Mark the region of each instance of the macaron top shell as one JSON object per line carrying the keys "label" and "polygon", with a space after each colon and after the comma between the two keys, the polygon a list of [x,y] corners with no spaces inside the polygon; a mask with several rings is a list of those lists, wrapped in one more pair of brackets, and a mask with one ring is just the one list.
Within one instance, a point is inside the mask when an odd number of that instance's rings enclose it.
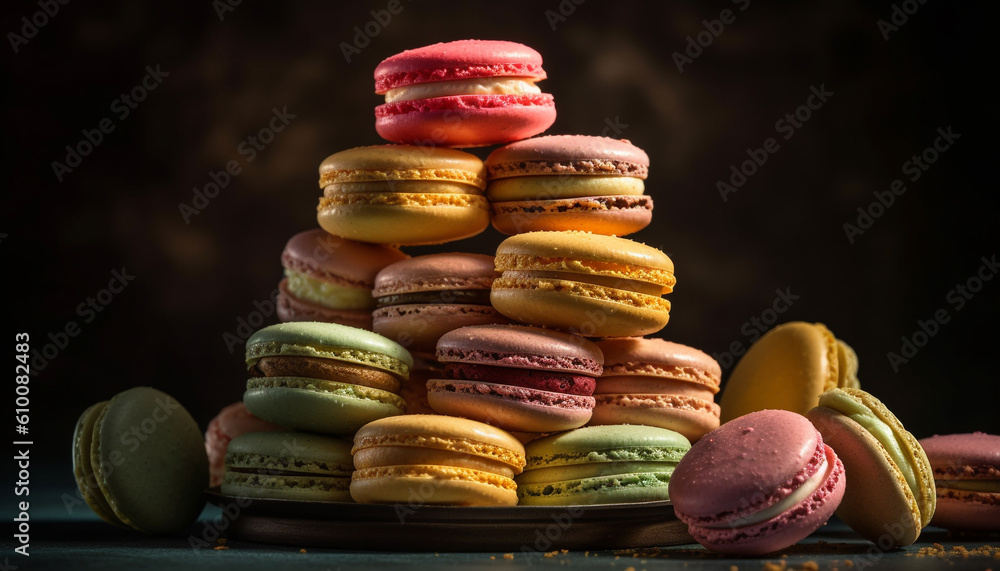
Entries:
{"label": "macaron top shell", "polygon": [[593,343],[581,337],[567,333],[537,327],[517,325],[480,325],[460,328],[447,333],[440,338],[437,347],[437,357],[439,361],[489,365],[503,367],[556,371],[596,376],[601,375],[603,359],[600,349]]}
{"label": "macaron top shell", "polygon": [[[677,510],[690,519],[739,518],[775,504],[812,476],[824,462],[825,448],[817,429],[802,415],[782,410],[765,410],[748,414],[728,422],[699,440],[686,455],[673,474],[670,485],[670,495]],[[714,482],[710,493],[706,493],[704,486],[707,481]]]}
{"label": "macaron top shell", "polygon": [[669,293],[675,282],[673,262],[666,254],[655,248],[623,238],[575,231],[556,232],[530,232],[509,237],[498,246],[496,260],[497,270],[547,270],[606,276],[616,278],[639,280],[660,285]]}
{"label": "macaron top shell", "polygon": [[397,294],[456,289],[489,289],[494,279],[499,275],[494,269],[494,257],[482,254],[462,253],[442,253],[415,257],[386,266],[375,278],[373,295],[377,297]]}
{"label": "macaron top shell", "polygon": [[385,59],[376,67],[374,75],[376,94],[384,94],[391,89],[419,83],[500,76],[529,77],[538,80],[546,78],[540,53],[526,46],[515,42],[488,40],[460,40],[435,44],[405,51]]}
{"label": "macaron top shell", "polygon": [[352,454],[362,449],[377,446],[419,447],[443,450],[483,457],[510,465],[518,474],[524,466],[524,445],[510,434],[493,426],[473,420],[442,415],[429,415],[415,414],[389,417],[371,422],[360,428],[355,435]]}
{"label": "macaron top shell", "polygon": [[252,368],[260,358],[271,356],[294,356],[327,358],[365,365],[391,372],[405,378],[413,362],[411,354],[400,345],[380,335],[352,327],[329,323],[313,322],[291,322],[269,326],[255,332],[246,342],[246,361],[248,368]]}
{"label": "macaron top shell", "polygon": [[453,149],[413,145],[381,145],[352,148],[328,156],[319,166],[320,188],[339,183],[379,182],[390,181],[429,181],[458,183],[469,186],[469,192],[473,192],[473,187],[480,190],[485,189],[485,171],[482,161],[474,155]]}
{"label": "macaron top shell", "polygon": [[[490,179],[529,175],[612,175],[633,177],[643,179],[647,178],[650,161],[647,154],[627,140],[585,135],[552,135],[530,138],[505,145],[493,151],[484,162]],[[544,162],[544,165],[534,165],[533,162]]]}
{"label": "macaron top shell", "polygon": [[295,234],[287,243],[281,257],[282,265],[290,270],[322,275],[330,281],[341,281],[355,285],[372,287],[375,277],[381,269],[388,265],[409,258],[396,247],[354,241],[332,235],[321,229],[312,229]]}
{"label": "macaron top shell", "polygon": [[945,474],[953,478],[957,476],[963,479],[1000,479],[1000,436],[978,432],[961,434],[938,435],[918,440],[935,472],[939,474]]}
{"label": "macaron top shell", "polygon": [[680,375],[687,377],[692,381],[711,387],[717,390],[721,380],[721,368],[717,361],[702,351],[688,346],[656,338],[624,337],[604,339],[596,343],[604,355],[604,376],[670,376],[675,379]]}
{"label": "macaron top shell", "polygon": [[529,442],[525,447],[527,458],[526,470],[538,468],[580,464],[612,462],[678,462],[691,446],[688,440],[678,433],[667,429],[641,425],[606,425],[602,426],[590,426],[551,435]]}

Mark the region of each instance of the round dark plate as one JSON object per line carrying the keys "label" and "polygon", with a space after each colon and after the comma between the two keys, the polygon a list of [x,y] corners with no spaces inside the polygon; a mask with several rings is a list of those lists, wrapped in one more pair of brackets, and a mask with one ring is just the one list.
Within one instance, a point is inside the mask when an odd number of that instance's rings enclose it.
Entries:
{"label": "round dark plate", "polygon": [[206,491],[209,501],[223,508],[223,518],[227,520],[227,535],[234,539],[312,547],[381,551],[445,551],[464,552],[487,551],[545,552],[558,549],[581,550],[617,549],[676,545],[694,543],[684,523],[678,520],[669,501],[573,506],[462,507],[421,505],[417,503],[388,505],[235,497],[221,494],[217,487]]}

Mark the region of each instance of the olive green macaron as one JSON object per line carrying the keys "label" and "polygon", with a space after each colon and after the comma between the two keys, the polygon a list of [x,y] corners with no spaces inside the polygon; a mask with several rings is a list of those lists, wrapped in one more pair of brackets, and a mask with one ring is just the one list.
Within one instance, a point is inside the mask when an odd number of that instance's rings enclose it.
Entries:
{"label": "olive green macaron", "polygon": [[398,394],[401,382],[407,380],[413,361],[409,353],[399,344],[372,332],[336,324],[316,322],[289,322],[263,328],[249,337],[246,347],[246,364],[251,375],[243,400],[251,413],[268,421],[297,430],[333,435],[349,435],[370,421],[404,413],[406,403]]}
{"label": "olive green macaron", "polygon": [[692,445],[685,437],[673,430],[641,425],[604,425],[584,427],[559,433],[529,442],[525,447],[527,464],[522,473],[515,478],[520,505],[585,505],[667,500],[669,481],[676,465]]}
{"label": "olive green macaron", "polygon": [[85,501],[102,519],[116,526],[132,528],[148,534],[172,533],[184,529],[196,520],[204,505],[203,491],[209,484],[208,462],[201,431],[187,410],[169,395],[150,387],[135,387],[86,409],[78,419],[73,438],[73,469],[78,486]]}
{"label": "olive green macaron", "polygon": [[236,437],[229,444],[226,455],[224,480],[221,489],[223,494],[234,496],[321,501],[352,501],[349,490],[353,468],[350,442],[333,437],[292,431],[250,433]]}

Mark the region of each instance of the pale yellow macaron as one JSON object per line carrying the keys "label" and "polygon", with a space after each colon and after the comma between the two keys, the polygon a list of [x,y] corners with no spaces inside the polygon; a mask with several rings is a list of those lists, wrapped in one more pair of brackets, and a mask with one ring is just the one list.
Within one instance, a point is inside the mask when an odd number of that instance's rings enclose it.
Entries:
{"label": "pale yellow macaron", "polygon": [[482,161],[474,155],[452,149],[406,145],[384,145],[350,149],[328,156],[319,167],[320,187],[325,190],[317,209],[318,224],[330,234],[358,241],[382,244],[409,245],[434,244],[465,238],[482,232],[490,223],[489,205],[485,195],[485,168]]}
{"label": "pale yellow macaron", "polygon": [[821,433],[825,442],[832,447],[842,461],[848,475],[845,495],[836,513],[850,527],[883,549],[910,545],[918,538],[923,527],[928,525],[935,512],[936,504],[935,483],[931,466],[921,445],[893,414],[875,397],[859,389],[844,388],[830,390],[819,397],[819,405],[806,415]]}
{"label": "pale yellow macaron", "polygon": [[837,339],[823,324],[797,321],[778,325],[763,336],[747,350],[724,385],[721,400],[721,422],[723,423],[748,413],[768,409],[781,409],[803,414],[817,405],[820,393],[838,387],[860,387],[857,375],[858,360],[854,351],[845,343]]}

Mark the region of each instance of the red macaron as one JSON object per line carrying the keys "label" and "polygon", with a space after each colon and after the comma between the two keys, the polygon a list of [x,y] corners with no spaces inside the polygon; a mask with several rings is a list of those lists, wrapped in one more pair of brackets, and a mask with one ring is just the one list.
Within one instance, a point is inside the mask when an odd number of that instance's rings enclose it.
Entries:
{"label": "red macaron", "polygon": [[554,123],[556,112],[552,95],[541,92],[534,83],[546,78],[540,54],[527,46],[507,41],[462,40],[436,44],[402,52],[383,60],[374,71],[375,93],[386,96],[385,103],[376,107],[376,129],[381,137],[394,142],[424,145],[462,147],[490,145],[523,139],[541,133]]}
{"label": "red macaron", "polygon": [[823,525],[834,513],[843,498],[846,480],[844,466],[810,421],[799,414],[780,410],[763,410],[739,417],[709,433],[692,446],[677,466],[670,480],[669,491],[677,516],[689,526],[689,533],[702,545],[712,550],[735,555],[760,555],[781,550],[804,538]]}
{"label": "red macaron", "polygon": [[445,364],[444,379],[431,379],[427,384],[429,404],[439,413],[466,417],[517,432],[552,432],[581,427],[590,419],[594,405],[595,378],[601,374],[603,357],[599,348],[590,341],[575,335],[536,327],[515,325],[486,325],[461,328],[443,335],[437,344],[437,359]]}

